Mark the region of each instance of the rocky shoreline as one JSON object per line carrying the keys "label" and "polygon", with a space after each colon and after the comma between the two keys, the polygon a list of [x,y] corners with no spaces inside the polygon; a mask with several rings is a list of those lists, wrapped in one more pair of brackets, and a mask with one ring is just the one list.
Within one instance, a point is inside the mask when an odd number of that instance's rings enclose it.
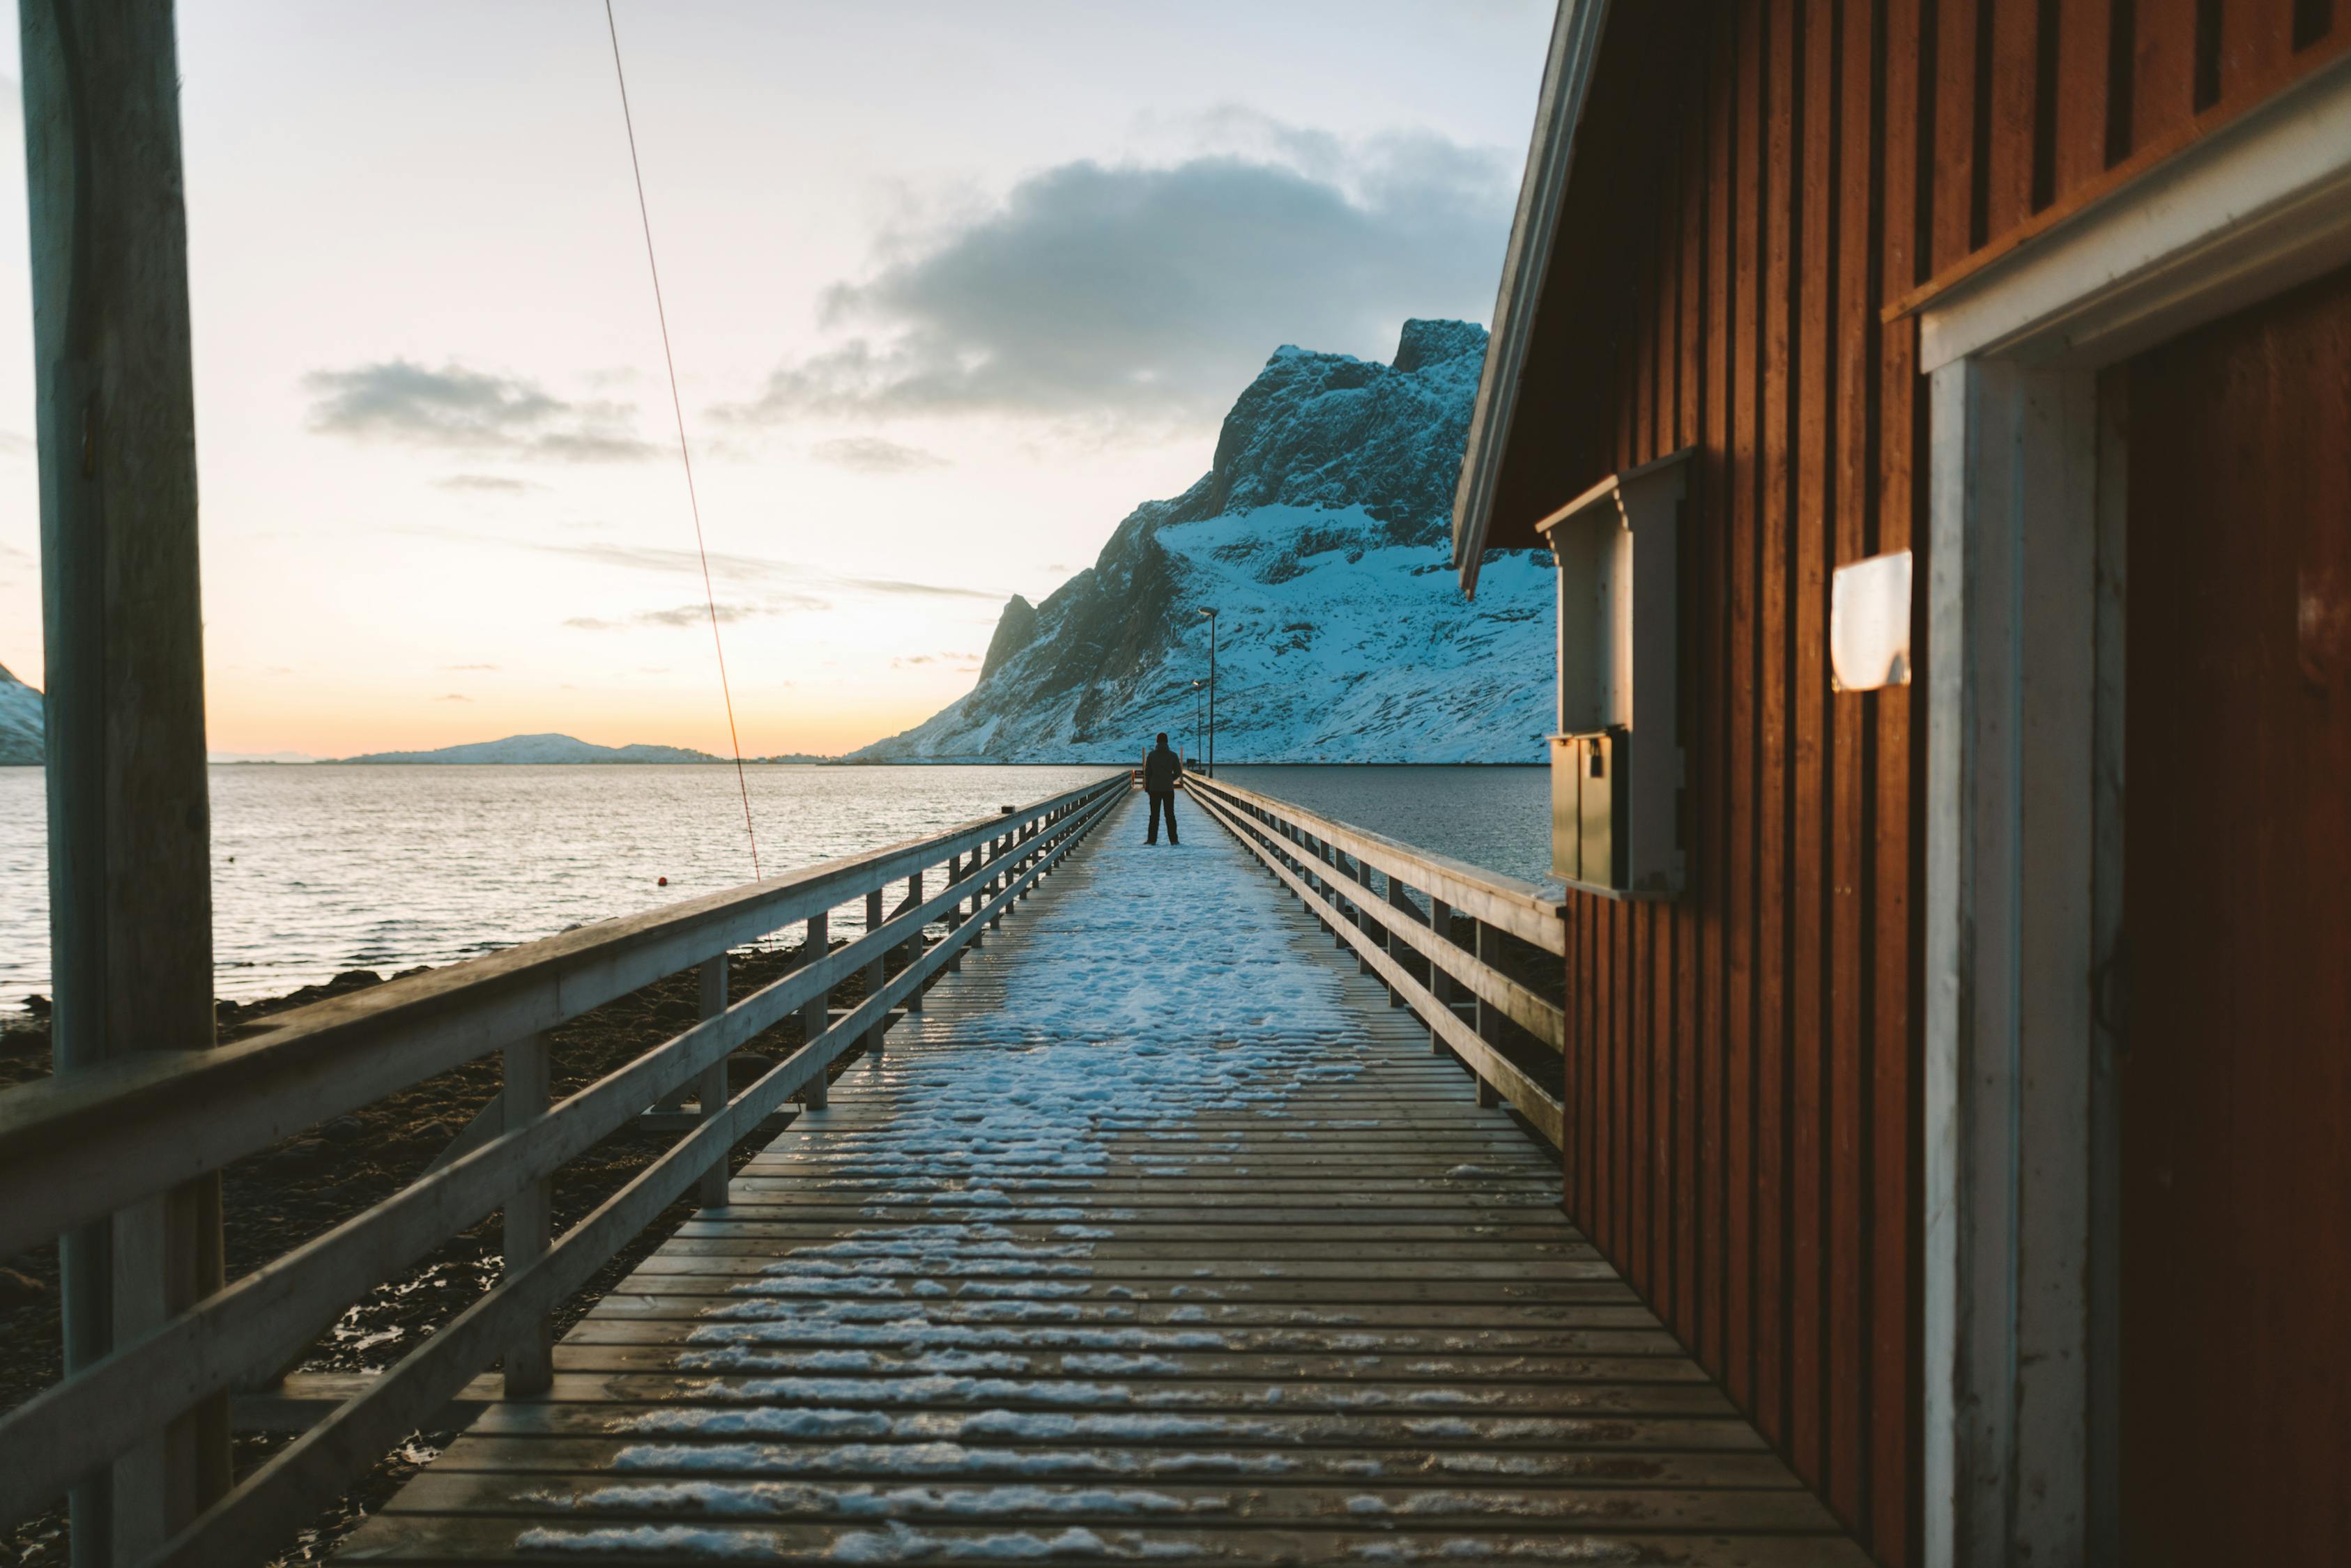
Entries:
{"label": "rocky shoreline", "polygon": [[[374,1205],[413,1180],[498,1090],[501,1067],[494,1053],[234,1163],[222,1173],[228,1276],[249,1271]],[[392,1364],[496,1282],[501,1271],[501,1222],[494,1214],[359,1301],[312,1343],[298,1364],[299,1371],[376,1372]],[[558,1028],[551,1035],[552,1092],[559,1100],[690,1026],[698,1014],[698,977],[690,971],[654,983]],[[55,1247],[47,1245],[0,1261],[0,1407],[13,1407],[57,1379],[61,1367]],[[556,1174],[553,1206],[559,1232],[576,1223],[674,1143],[674,1136],[625,1130],[606,1138]],[[452,1438],[453,1432],[420,1432],[329,1509],[275,1563],[314,1563]],[[0,1089],[48,1075],[50,1046],[45,998],[28,998],[25,1008],[0,1015]],[[256,1031],[272,1015],[382,982],[373,972],[353,971],[266,1002],[219,1004],[222,1043]],[[692,1207],[680,1201],[609,1265],[558,1314],[559,1336],[674,1231]],[[17,1568],[64,1568],[69,1559],[63,1502],[5,1538]],[[729,1061],[736,1091],[803,1041],[797,1014],[752,1040]],[[798,947],[733,954],[729,994],[742,997],[799,964]],[[237,1473],[257,1467],[297,1434],[266,1432],[236,1437]],[[833,994],[852,1006],[863,993],[855,978]],[[755,1138],[733,1151],[737,1169],[759,1147]],[[862,1052],[854,1048],[832,1067],[835,1076]]]}

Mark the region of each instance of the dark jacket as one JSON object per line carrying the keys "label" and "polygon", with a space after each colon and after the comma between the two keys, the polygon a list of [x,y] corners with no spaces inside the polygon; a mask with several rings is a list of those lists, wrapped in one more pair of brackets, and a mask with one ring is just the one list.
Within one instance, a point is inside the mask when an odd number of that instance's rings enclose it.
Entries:
{"label": "dark jacket", "polygon": [[1180,778],[1181,767],[1177,754],[1165,746],[1160,746],[1147,755],[1144,765],[1144,779],[1146,791],[1158,792],[1171,791],[1176,788]]}

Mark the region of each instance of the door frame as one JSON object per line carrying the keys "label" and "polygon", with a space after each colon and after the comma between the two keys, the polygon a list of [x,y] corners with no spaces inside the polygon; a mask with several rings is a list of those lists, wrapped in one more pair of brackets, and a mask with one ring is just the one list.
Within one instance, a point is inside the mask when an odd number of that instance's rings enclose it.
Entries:
{"label": "door frame", "polygon": [[2122,920],[2126,440],[2122,411],[2099,394],[2101,371],[2163,341],[2351,263],[2351,56],[2325,65],[2032,241],[1944,288],[1918,309],[1920,368],[1930,379],[1927,690],[1923,1246],[1924,1562],[1931,1568],[2114,1563],[2118,1534],[2119,1133],[2112,1064],[2126,1021],[2127,942]]}

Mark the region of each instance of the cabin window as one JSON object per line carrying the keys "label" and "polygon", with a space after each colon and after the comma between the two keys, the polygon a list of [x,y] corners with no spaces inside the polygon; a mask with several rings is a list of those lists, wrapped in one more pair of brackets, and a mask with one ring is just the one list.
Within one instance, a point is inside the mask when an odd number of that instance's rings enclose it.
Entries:
{"label": "cabin window", "polygon": [[1552,779],[1554,872],[1573,886],[1623,896],[1672,898],[1684,888],[1684,859],[1677,800],[1687,774],[1677,730],[1677,557],[1687,452],[1613,476],[1537,524],[1554,554],[1558,596],[1558,726],[1550,741]]}

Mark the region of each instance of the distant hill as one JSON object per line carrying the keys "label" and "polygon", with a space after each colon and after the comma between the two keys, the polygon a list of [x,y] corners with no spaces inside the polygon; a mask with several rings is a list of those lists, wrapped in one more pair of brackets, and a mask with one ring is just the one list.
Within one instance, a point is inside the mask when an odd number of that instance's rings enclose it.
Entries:
{"label": "distant hill", "polygon": [[465,744],[424,751],[384,752],[333,759],[350,764],[459,764],[463,765],[611,763],[708,763],[722,760],[707,753],[689,748],[638,744],[614,747],[596,746],[559,733],[509,737],[499,740]]}
{"label": "distant hill", "polygon": [[18,680],[0,665],[0,766],[39,766],[45,761],[45,709],[41,693]]}

